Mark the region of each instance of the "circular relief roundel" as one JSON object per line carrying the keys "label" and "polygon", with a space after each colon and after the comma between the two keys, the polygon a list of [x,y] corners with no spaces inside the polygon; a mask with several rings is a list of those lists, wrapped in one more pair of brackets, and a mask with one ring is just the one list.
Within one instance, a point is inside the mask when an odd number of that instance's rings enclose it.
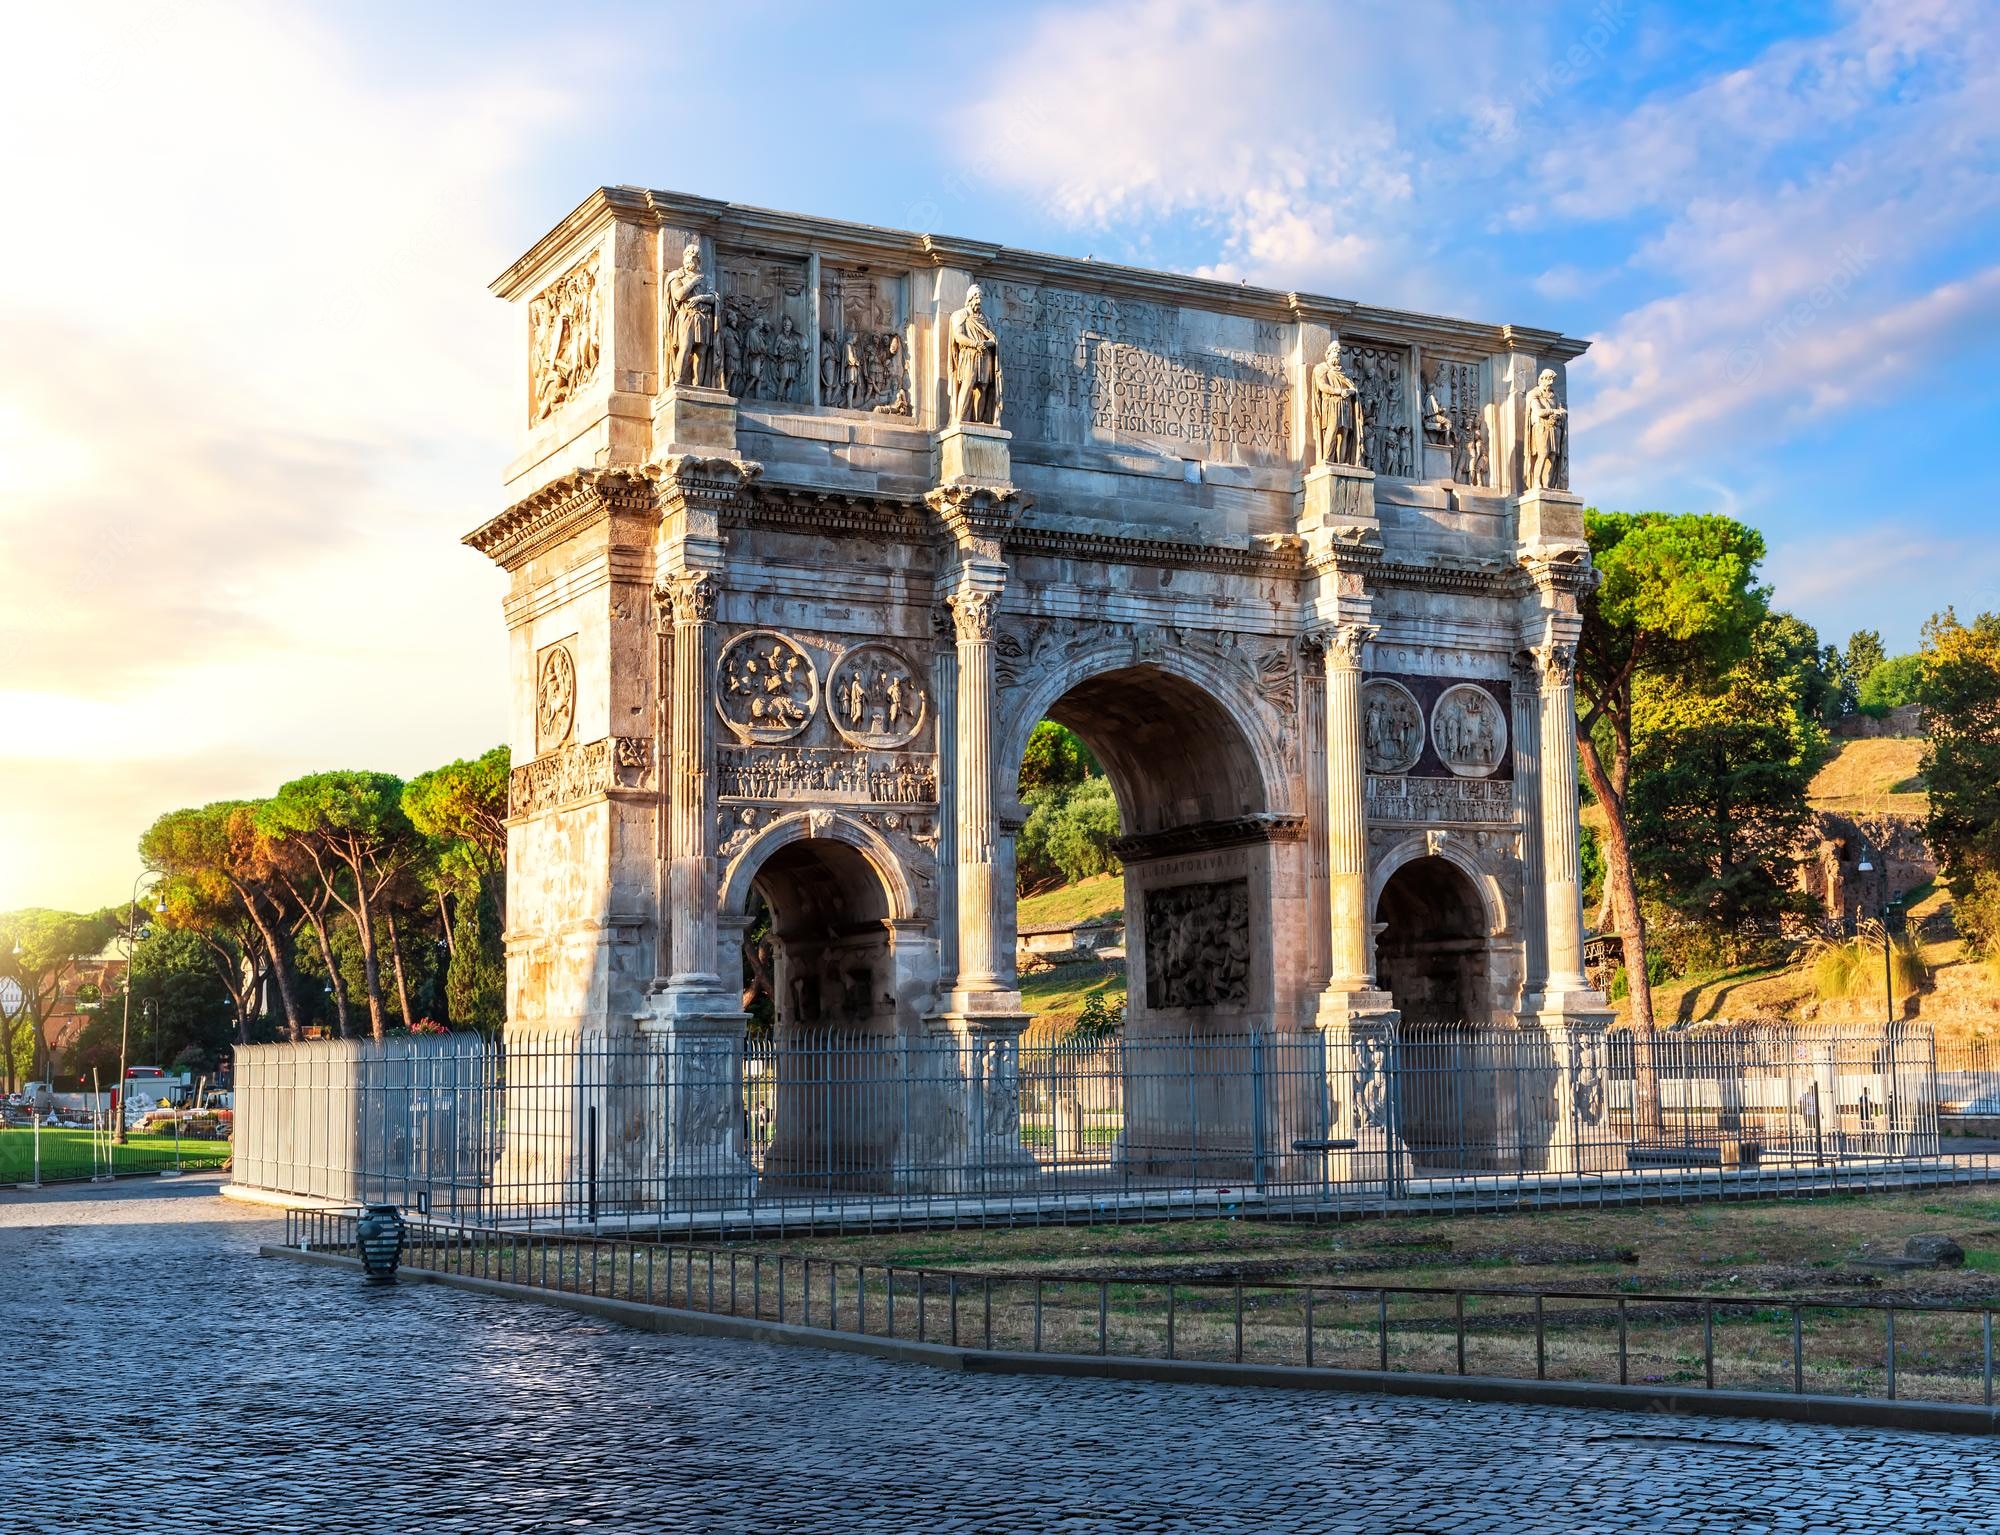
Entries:
{"label": "circular relief roundel", "polygon": [[1473,684],[1459,684],[1445,690],[1433,708],[1431,718],[1431,735],[1438,757],[1453,774],[1463,777],[1485,777],[1497,770],[1507,749],[1508,734],[1503,709],[1491,693]]}
{"label": "circular relief roundel", "polygon": [[1378,678],[1364,684],[1361,697],[1365,765],[1369,772],[1379,774],[1402,774],[1414,767],[1421,756],[1425,740],[1424,712],[1413,694],[1399,683]]}
{"label": "circular relief roundel", "polygon": [[883,644],[864,644],[847,653],[832,669],[829,680],[829,709],[837,731],[853,746],[880,749],[899,747],[910,741],[922,727],[928,702],[917,672],[898,652]]}
{"label": "circular relief roundel", "polygon": [[540,664],[537,687],[537,744],[544,750],[567,742],[573,730],[576,699],[576,679],[574,662],[567,645],[558,645],[546,653]]}
{"label": "circular relief roundel", "polygon": [[726,644],[716,662],[714,695],[718,714],[739,738],[748,742],[776,742],[798,736],[810,722],[819,705],[818,678],[810,656],[796,641],[774,631],[758,630],[740,634]]}

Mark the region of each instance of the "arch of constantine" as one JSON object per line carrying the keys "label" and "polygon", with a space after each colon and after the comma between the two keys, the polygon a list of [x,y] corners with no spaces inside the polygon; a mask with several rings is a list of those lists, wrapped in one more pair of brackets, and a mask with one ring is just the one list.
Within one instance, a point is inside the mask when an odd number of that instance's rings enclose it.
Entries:
{"label": "arch of constantine", "polygon": [[[1378,1085],[1400,1029],[1514,1028],[1545,1046],[1545,1088],[1509,1131],[1559,1171],[1602,1106],[1603,1003],[1583,979],[1572,679],[1578,598],[1594,578],[1569,477],[1565,369],[1584,344],[1547,331],[1448,319],[617,187],[597,191],[494,284],[520,311],[526,350],[508,508],[466,539],[507,571],[514,763],[509,841],[508,1029],[517,1035],[668,1041],[715,1065],[682,1072],[632,1153],[724,1183],[753,1177],[739,1146],[742,943],[759,901],[771,913],[779,1038],[863,1038],[943,1049],[960,1070],[889,1127],[829,1091],[815,1101],[907,1187],[966,1162],[1033,1173],[1009,1102],[1025,1016],[1014,968],[1015,783],[1030,731],[1045,716],[1074,729],[1105,767],[1119,802],[1130,986],[1126,1039],[1214,1040],[1218,1065],[1198,1108],[1210,1128],[1248,1114],[1228,1053],[1253,1036],[1319,1051],[1334,1097],[1324,1122],[1349,1148],[1312,1152],[1353,1170],[1400,1132]],[[1123,1153],[1170,1177],[1185,1103],[1127,1084]]]}

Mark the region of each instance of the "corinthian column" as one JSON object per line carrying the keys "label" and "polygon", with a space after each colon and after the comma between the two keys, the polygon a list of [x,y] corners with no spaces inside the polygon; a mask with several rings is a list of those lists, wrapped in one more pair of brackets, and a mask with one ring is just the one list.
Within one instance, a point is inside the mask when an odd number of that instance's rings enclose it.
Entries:
{"label": "corinthian column", "polygon": [[997,588],[965,586],[947,598],[955,625],[957,666],[955,791],[958,916],[958,989],[963,992],[990,991],[1003,987],[996,904],[996,863],[992,744],[994,689],[992,635],[999,602]]}
{"label": "corinthian column", "polygon": [[1342,624],[1324,632],[1329,912],[1331,917],[1329,991],[1347,993],[1372,991],[1367,881],[1366,782],[1361,703],[1362,651],[1376,630],[1366,625]]}
{"label": "corinthian column", "polygon": [[1574,685],[1575,645],[1553,639],[1534,651],[1540,673],[1540,754],[1542,855],[1547,973],[1545,995],[1552,996],[1586,990],[1583,969],[1581,892]]}
{"label": "corinthian column", "polygon": [[718,988],[713,871],[707,848],[714,810],[710,772],[711,714],[706,698],[717,584],[708,572],[689,572],[668,578],[665,587],[672,614],[672,689],[668,737],[668,900],[672,919],[669,952],[669,984],[675,988]]}

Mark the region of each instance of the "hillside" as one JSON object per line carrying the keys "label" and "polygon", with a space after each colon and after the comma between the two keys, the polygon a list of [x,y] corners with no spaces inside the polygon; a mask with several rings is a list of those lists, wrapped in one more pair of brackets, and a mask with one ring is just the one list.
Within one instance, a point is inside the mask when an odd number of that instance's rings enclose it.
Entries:
{"label": "hillside", "polygon": [[1852,740],[1840,743],[1839,750],[1814,779],[1809,794],[1814,808],[1849,815],[1893,815],[1921,820],[1928,810],[1928,799],[1919,770],[1926,743],[1924,738],[1884,738]]}

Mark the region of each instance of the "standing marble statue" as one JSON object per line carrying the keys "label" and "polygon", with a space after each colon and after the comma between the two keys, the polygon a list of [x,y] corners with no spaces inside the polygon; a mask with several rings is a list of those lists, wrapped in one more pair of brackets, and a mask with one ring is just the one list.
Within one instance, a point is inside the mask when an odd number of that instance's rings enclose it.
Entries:
{"label": "standing marble statue", "polygon": [[1566,488],[1567,412],[1555,390],[1556,373],[1551,369],[1542,369],[1536,388],[1529,392],[1526,402],[1526,433],[1527,481],[1530,489]]}
{"label": "standing marble statue", "polygon": [[672,364],[668,385],[711,386],[715,380],[715,344],[720,322],[720,295],[701,269],[699,247],[692,242],[685,247],[680,268],[668,278],[667,292],[672,331]]}
{"label": "standing marble statue", "polygon": [[1359,465],[1365,415],[1358,388],[1340,366],[1340,344],[1336,337],[1327,347],[1324,359],[1312,368],[1310,393],[1317,464]]}
{"label": "standing marble statue", "polygon": [[974,284],[968,291],[966,305],[953,313],[949,323],[949,370],[951,381],[951,424],[999,425],[1003,391],[997,334],[983,316],[981,288]]}

